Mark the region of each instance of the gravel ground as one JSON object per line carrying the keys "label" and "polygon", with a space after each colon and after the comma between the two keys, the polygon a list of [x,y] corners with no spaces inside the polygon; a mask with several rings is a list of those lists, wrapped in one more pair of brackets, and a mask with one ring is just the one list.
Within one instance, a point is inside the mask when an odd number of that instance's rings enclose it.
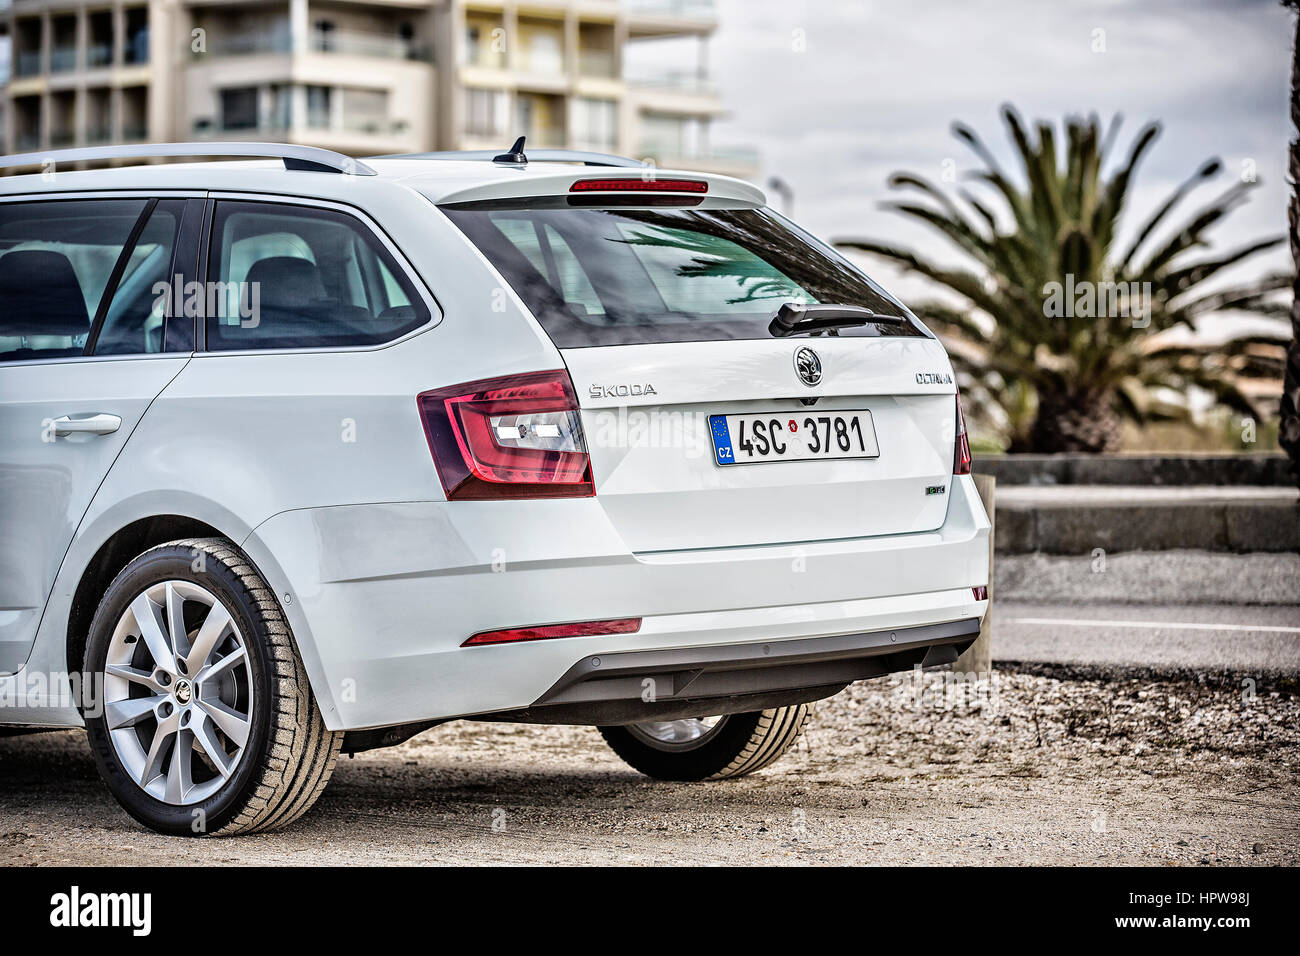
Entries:
{"label": "gravel ground", "polygon": [[285,833],[237,839],[191,840],[158,837],[140,829],[105,795],[80,733],[54,733],[0,740],[0,855],[10,864],[255,863],[317,865],[372,863],[778,863],[1297,865],[1300,859],[1300,690],[1291,678],[1263,685],[1247,700],[1236,677],[1086,670],[1027,664],[1003,666],[992,683],[964,686],[937,672],[919,686],[909,674],[855,685],[817,708],[813,724],[798,748],[764,772],[736,781],[690,785],[653,783],[621,765],[591,728],[455,723],[433,729],[402,746],[343,759],[325,796],[307,819]]}

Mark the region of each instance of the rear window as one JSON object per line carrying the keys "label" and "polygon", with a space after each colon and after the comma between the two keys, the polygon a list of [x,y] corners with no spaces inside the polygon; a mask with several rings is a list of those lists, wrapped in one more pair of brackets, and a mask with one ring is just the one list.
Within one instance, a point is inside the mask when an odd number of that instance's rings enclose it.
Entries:
{"label": "rear window", "polygon": [[[847,262],[816,245],[766,210],[756,209],[512,208],[483,203],[444,206],[443,211],[497,267],[560,348],[626,344],[769,338],[768,323],[786,302],[861,306],[883,315],[904,315],[903,309]],[[839,334],[863,336],[924,335],[911,322],[902,326],[883,324],[838,330]]]}

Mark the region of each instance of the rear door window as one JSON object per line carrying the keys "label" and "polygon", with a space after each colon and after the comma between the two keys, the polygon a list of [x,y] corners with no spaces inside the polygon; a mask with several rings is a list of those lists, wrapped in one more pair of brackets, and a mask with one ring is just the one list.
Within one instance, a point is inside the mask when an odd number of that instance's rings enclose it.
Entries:
{"label": "rear door window", "polygon": [[163,351],[165,314],[169,299],[163,291],[172,283],[172,269],[177,233],[184,200],[163,200],[154,207],[124,263],[93,344],[93,355],[153,354]]}
{"label": "rear door window", "polygon": [[83,355],[92,323],[115,267],[148,200],[113,200],[0,203],[0,361],[21,361]]}
{"label": "rear door window", "polygon": [[432,315],[392,255],[365,225],[348,215],[332,210],[273,203],[218,201],[208,263],[209,307],[206,323],[208,350],[344,347],[378,344],[394,339],[427,323]]}
{"label": "rear door window", "polygon": [[[515,207],[496,202],[447,205],[442,210],[498,268],[560,348],[639,343],[768,338],[768,323],[784,303],[855,305],[886,316],[905,316],[905,310],[853,266],[762,209],[583,208],[532,203]],[[841,335],[924,335],[920,328],[910,322],[900,325],[882,323],[838,330]]]}

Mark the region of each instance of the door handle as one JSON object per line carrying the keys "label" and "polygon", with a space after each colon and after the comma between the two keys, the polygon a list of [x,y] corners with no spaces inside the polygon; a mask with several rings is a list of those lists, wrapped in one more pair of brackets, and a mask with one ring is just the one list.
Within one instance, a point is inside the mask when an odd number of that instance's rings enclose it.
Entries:
{"label": "door handle", "polygon": [[63,416],[52,420],[54,436],[66,436],[76,434],[106,435],[117,431],[121,424],[121,417],[114,415],[102,413],[85,417],[75,418],[68,416]]}

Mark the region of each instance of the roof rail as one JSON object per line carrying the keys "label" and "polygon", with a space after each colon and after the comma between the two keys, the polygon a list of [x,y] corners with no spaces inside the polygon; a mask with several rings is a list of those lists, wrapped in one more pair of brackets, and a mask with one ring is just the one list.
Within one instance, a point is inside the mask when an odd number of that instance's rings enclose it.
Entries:
{"label": "roof rail", "polygon": [[[611,154],[563,149],[528,149],[525,163],[577,163],[589,166],[614,167],[644,167],[650,164],[635,159]],[[497,161],[503,154],[496,150],[465,150],[461,151],[442,151],[406,154],[394,154],[370,157],[376,159],[398,159],[476,161]]]}
{"label": "roof rail", "polygon": [[290,144],[243,142],[196,142],[86,147],[20,154],[0,157],[0,169],[27,166],[40,166],[49,163],[158,157],[250,157],[282,159],[287,170],[314,171],[371,176],[376,172],[364,163],[340,153],[321,148]]}

